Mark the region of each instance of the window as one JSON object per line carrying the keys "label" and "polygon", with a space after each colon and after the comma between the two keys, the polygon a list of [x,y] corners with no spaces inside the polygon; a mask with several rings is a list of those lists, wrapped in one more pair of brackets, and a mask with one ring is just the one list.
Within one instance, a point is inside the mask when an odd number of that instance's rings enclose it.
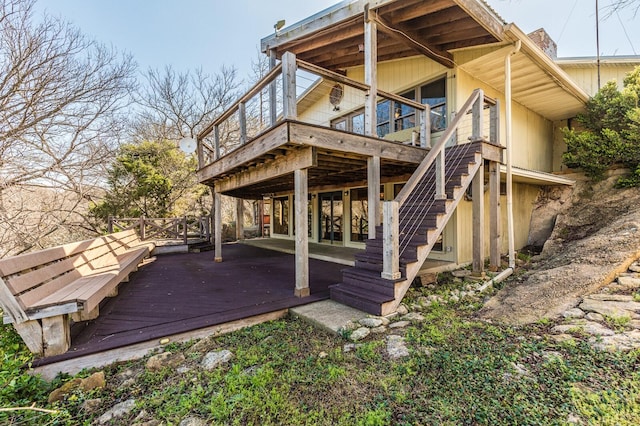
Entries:
{"label": "window", "polygon": [[[445,130],[447,122],[446,117],[447,112],[446,105],[446,76],[439,79],[404,92],[400,96],[413,101],[419,100],[423,104],[429,104],[431,108],[430,119],[432,132]],[[376,111],[377,117],[377,125],[376,132],[378,137],[382,138],[391,133],[413,128],[417,126],[416,112],[414,108],[403,103],[389,100],[382,100],[378,102]],[[336,129],[360,134],[364,134],[364,110],[360,109],[350,114],[331,121],[331,127]]]}
{"label": "window", "polygon": [[278,197],[273,199],[273,218],[274,216],[273,225],[273,234],[280,234],[289,235],[289,228],[288,224],[289,216],[289,197]]}

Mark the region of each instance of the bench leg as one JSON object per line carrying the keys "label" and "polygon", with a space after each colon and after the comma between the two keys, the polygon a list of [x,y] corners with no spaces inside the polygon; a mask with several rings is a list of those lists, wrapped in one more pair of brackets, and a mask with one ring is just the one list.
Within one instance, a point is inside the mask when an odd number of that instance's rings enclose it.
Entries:
{"label": "bench leg", "polygon": [[95,319],[99,316],[99,306],[96,306],[92,311],[88,311],[82,310],[78,312],[71,314],[71,319],[75,322],[77,323],[85,321],[89,321]]}
{"label": "bench leg", "polygon": [[[118,287],[117,285],[105,296],[108,297],[116,297],[118,294]],[[124,281],[122,282],[126,282],[128,281]]]}
{"label": "bench leg", "polygon": [[44,345],[44,356],[52,356],[65,353],[70,348],[70,332],[69,319],[68,315],[60,315],[55,317],[43,318],[42,321],[42,333]]}
{"label": "bench leg", "polygon": [[37,320],[31,320],[19,324],[13,323],[14,327],[32,353],[39,355],[43,355],[43,345],[42,328],[40,324]]}

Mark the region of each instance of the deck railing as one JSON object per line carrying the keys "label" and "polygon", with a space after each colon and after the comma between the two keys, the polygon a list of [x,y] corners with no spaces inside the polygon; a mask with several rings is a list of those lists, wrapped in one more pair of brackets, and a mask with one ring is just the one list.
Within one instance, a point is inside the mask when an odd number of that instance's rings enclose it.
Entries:
{"label": "deck railing", "polygon": [[[422,104],[395,94],[379,90],[372,94],[369,85],[296,58],[294,54],[288,52],[283,55],[281,63],[272,69],[214,121],[197,136],[198,145],[197,150],[200,168],[217,160],[263,134],[283,120],[297,120],[329,127],[333,119],[360,111],[365,105],[368,96],[375,96],[377,101],[389,100],[402,107],[414,111],[413,125],[404,132],[398,132],[396,140],[390,135],[386,139],[428,148],[431,140],[431,122],[439,118],[436,114],[443,111],[443,106],[435,106],[433,118],[430,106]],[[395,119],[390,112],[389,116],[382,119],[377,118],[377,114],[362,113],[362,128],[353,128],[335,129],[367,134],[366,129],[377,129],[379,124],[383,125],[385,120],[389,123]],[[322,111],[315,109],[314,114],[300,113],[299,108],[303,107],[308,96],[312,102],[327,101]],[[339,98],[331,91],[338,86]],[[317,99],[313,96],[320,96],[324,99]],[[334,105],[332,110],[328,103]]]}
{"label": "deck railing", "polygon": [[143,216],[139,218],[123,218],[109,217],[108,222],[108,232],[111,233],[130,229],[134,229],[138,230],[141,240],[146,240],[169,239],[176,240],[180,240],[187,244],[190,238],[205,240],[210,242],[211,236],[211,216],[196,217],[156,218],[148,218]]}
{"label": "deck railing", "polygon": [[[453,159],[453,164],[445,164],[445,147],[455,144],[482,141],[498,144],[499,136],[499,102],[485,96],[481,89],[476,89],[461,108],[459,112],[450,124],[393,201],[383,202],[383,268],[382,277],[388,279],[397,279],[401,277],[399,265],[400,257],[417,231],[419,226],[409,226],[404,229],[400,230],[400,214],[411,215],[403,218],[405,223],[415,224],[419,223],[421,218],[416,216],[423,214],[428,209],[418,210],[402,209],[403,205],[420,200],[446,200],[447,196],[445,191],[446,181],[446,167],[456,167],[460,159]],[[419,184],[427,172],[435,163],[435,188],[421,188]],[[484,113],[484,109],[489,109],[488,121]]]}

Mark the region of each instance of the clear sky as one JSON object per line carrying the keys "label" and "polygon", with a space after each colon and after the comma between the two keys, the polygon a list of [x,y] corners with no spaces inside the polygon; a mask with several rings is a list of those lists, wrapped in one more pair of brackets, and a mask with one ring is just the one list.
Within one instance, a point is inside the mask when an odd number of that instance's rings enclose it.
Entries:
{"label": "clear sky", "polygon": [[[37,0],[38,13],[45,9],[51,14],[62,17],[79,27],[83,33],[103,43],[133,54],[142,71],[150,67],[159,68],[170,65],[179,71],[201,67],[207,72],[216,72],[222,65],[235,66],[243,78],[249,74],[251,61],[258,57],[260,39],[272,33],[274,23],[283,18],[290,25],[338,2],[334,0]],[[490,5],[508,22],[514,22],[527,33],[543,26],[557,43],[559,57],[580,56],[595,56],[595,0],[488,0]],[[640,52],[640,14],[634,17],[630,11],[619,16],[614,15],[605,20],[601,14],[600,38],[602,55],[629,55]],[[600,0],[601,10],[614,0]]]}

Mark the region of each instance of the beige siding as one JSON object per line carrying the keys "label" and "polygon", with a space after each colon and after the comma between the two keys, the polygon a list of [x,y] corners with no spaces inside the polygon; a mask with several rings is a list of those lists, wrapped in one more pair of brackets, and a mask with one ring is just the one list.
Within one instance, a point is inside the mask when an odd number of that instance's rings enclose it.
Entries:
{"label": "beige siding", "polygon": [[[597,69],[595,65],[590,67],[576,67],[564,66],[560,65],[576,84],[592,96],[596,94],[598,90],[597,79]],[[632,64],[626,65],[621,65],[609,66],[606,64],[601,64],[600,75],[602,85],[611,80],[615,80],[620,90],[623,86],[623,81],[627,73],[631,72],[634,68]]]}
{"label": "beige siding", "polygon": [[[514,245],[517,250],[527,245],[532,210],[540,189],[538,186],[519,183],[514,183],[513,192],[514,236]],[[457,263],[462,264],[472,262],[472,202],[463,200],[459,204],[454,218],[457,231],[457,238],[455,250],[457,255]],[[506,253],[508,248],[506,196],[501,196],[502,232],[501,240],[502,244],[501,252]],[[487,190],[485,194],[485,255],[489,256],[489,195]]]}

